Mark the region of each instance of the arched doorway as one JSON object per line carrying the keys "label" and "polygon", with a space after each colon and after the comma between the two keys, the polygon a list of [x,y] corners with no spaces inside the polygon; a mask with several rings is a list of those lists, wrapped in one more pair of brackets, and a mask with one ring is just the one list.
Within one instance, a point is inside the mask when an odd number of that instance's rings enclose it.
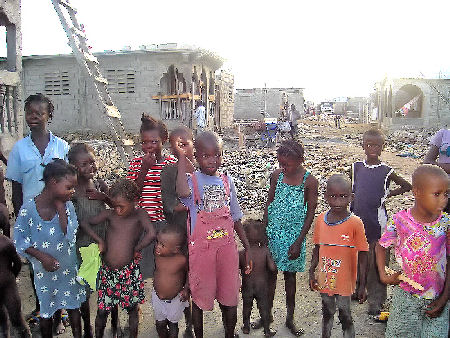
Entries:
{"label": "arched doorway", "polygon": [[423,91],[420,88],[414,85],[410,84],[406,84],[399,89],[395,95],[394,100],[394,117],[420,118],[422,115]]}

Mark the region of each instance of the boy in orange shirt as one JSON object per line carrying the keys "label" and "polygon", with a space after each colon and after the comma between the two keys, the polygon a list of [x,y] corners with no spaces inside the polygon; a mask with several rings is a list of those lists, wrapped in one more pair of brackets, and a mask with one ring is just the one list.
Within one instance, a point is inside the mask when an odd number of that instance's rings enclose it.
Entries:
{"label": "boy in orange shirt", "polygon": [[[319,215],[316,221],[313,238],[315,245],[312,255],[310,274],[310,290],[317,290],[321,293],[323,318],[322,323],[322,338],[330,338],[336,310],[336,306],[339,310],[339,319],[341,323],[344,337],[356,337],[350,309],[351,295],[355,291],[358,263],[361,272],[359,288],[357,292],[360,303],[364,302],[366,298],[365,284],[366,280],[367,252],[369,248],[362,221],[348,210],[353,197],[350,180],[346,176],[338,174],[331,176],[327,183],[325,198],[331,209]],[[319,264],[317,278],[315,272]]]}

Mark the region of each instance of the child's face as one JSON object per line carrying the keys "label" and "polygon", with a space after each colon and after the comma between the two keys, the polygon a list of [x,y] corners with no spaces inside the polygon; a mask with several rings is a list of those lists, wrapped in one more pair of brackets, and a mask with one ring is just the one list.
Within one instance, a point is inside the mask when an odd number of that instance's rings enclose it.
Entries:
{"label": "child's face", "polygon": [[51,186],[51,190],[57,199],[64,202],[71,200],[75,191],[75,187],[77,183],[77,177],[74,175],[67,175],[59,179],[52,179],[50,182]]}
{"label": "child's face", "polygon": [[142,150],[145,154],[149,153],[153,153],[156,155],[161,153],[163,143],[161,138],[157,129],[153,130],[150,130],[141,132],[141,142]]}
{"label": "child's face", "polygon": [[447,204],[448,200],[448,193],[449,183],[448,179],[438,176],[432,176],[430,175],[427,179],[426,183],[422,183],[422,186],[419,188],[413,188],[414,195],[416,200],[416,205],[428,214],[434,216],[440,215],[445,208]]}
{"label": "child's face", "polygon": [[199,147],[197,147],[195,155],[198,164],[202,173],[212,176],[215,175],[218,169],[222,163],[222,151],[221,147],[217,144],[203,144]]}
{"label": "child's face", "polygon": [[157,236],[157,240],[155,248],[155,254],[158,256],[164,257],[171,256],[179,252],[178,241],[177,235],[169,233],[159,233]]}
{"label": "child's face", "polygon": [[186,135],[182,135],[173,138],[170,140],[172,152],[175,155],[177,155],[174,149],[176,144],[183,150],[185,155],[188,159],[192,160],[194,156],[194,151],[193,140]]}
{"label": "child's face", "polygon": [[44,129],[49,119],[49,115],[47,110],[47,106],[45,103],[31,102],[25,112],[25,116],[26,122],[29,127],[31,131],[36,130]]}
{"label": "child's face", "polygon": [[87,179],[93,179],[94,176],[97,171],[97,168],[95,162],[95,158],[93,153],[85,153],[83,152],[76,155],[76,160],[74,164],[77,168],[78,174],[78,176]]}
{"label": "child's face", "polygon": [[350,189],[345,184],[337,183],[328,184],[325,194],[325,199],[329,205],[331,209],[335,212],[341,212],[346,211],[353,198],[353,195]]}
{"label": "child's face", "polygon": [[126,217],[133,213],[135,209],[135,203],[136,202],[127,200],[125,197],[119,195],[112,197],[111,196],[112,203],[114,207],[114,211],[116,215],[122,217]]}
{"label": "child's face", "polygon": [[279,164],[282,169],[283,173],[287,176],[290,176],[296,174],[303,161],[299,158],[294,158],[294,157],[278,155],[277,157]]}
{"label": "child's face", "polygon": [[383,149],[384,143],[383,138],[379,136],[372,136],[368,135],[370,136],[365,136],[363,140],[363,148],[367,157],[367,159],[374,159],[378,160],[379,156],[380,156]]}

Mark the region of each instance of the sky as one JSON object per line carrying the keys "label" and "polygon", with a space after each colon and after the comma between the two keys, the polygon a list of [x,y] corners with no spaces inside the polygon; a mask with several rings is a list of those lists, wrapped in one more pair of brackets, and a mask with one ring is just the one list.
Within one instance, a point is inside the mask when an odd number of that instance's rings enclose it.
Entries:
{"label": "sky", "polygon": [[[272,87],[296,87],[305,88],[305,100],[317,101],[348,96],[366,96],[372,92],[374,83],[386,76],[401,77],[420,77],[422,72],[426,77],[450,77],[450,45],[448,41],[448,15],[450,8],[450,1],[384,0],[373,1],[333,0],[279,0],[275,1],[233,0],[150,1],[146,0],[70,0],[71,4],[78,9],[78,21],[84,24],[89,42],[95,52],[106,50],[121,50],[125,45],[137,49],[142,45],[175,42],[179,44],[196,46],[213,51],[225,59],[224,68],[232,71],[235,76],[235,88]],[[71,53],[65,34],[59,22],[50,0],[22,0],[22,25],[23,55]],[[7,54],[0,48],[0,55]]]}

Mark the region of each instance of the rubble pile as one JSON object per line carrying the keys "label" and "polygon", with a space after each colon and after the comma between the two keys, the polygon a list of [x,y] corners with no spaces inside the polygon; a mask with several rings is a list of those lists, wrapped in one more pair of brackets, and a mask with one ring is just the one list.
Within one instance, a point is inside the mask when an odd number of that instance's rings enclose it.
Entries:
{"label": "rubble pile", "polygon": [[440,129],[436,128],[431,128],[427,129],[402,129],[394,131],[389,134],[386,139],[386,145],[385,149],[394,153],[398,153],[399,156],[406,157],[419,158],[423,158],[429,148],[429,144],[430,138]]}

